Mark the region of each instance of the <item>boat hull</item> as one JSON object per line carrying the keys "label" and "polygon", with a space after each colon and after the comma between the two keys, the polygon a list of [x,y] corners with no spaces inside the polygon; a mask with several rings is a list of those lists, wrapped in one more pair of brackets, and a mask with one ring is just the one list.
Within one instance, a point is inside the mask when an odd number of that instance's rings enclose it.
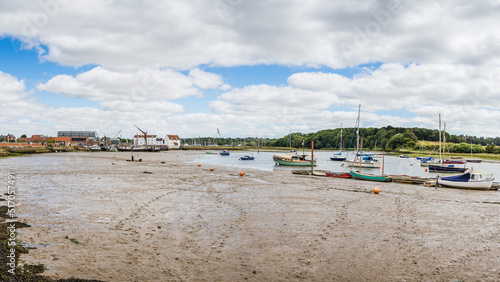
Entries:
{"label": "boat hull", "polygon": [[254,157],[247,156],[245,157],[241,157],[240,160],[253,160],[256,158]]}
{"label": "boat hull", "polygon": [[433,165],[437,166],[441,165],[441,162],[437,161],[439,160],[431,161],[422,161],[422,159],[420,165],[425,167],[425,166],[429,167],[427,166]]}
{"label": "boat hull", "polygon": [[[287,166],[311,166],[311,161],[286,161],[288,160],[275,159],[275,163],[276,165]],[[314,161],[313,166],[317,166],[316,161]]]}
{"label": "boat hull", "polygon": [[438,177],[437,184],[448,187],[455,188],[469,189],[478,190],[490,190],[494,180],[488,180],[472,181],[464,182],[454,181],[444,180]]}
{"label": "boat hull", "polygon": [[380,163],[376,162],[372,162],[368,163],[361,162],[361,164],[357,161],[346,161],[347,165],[351,167],[371,168],[380,168]]}
{"label": "boat hull", "polygon": [[351,178],[351,174],[349,173],[333,172],[327,172],[326,175],[328,177],[345,178]]}
{"label": "boat hull", "polygon": [[449,160],[445,160],[444,159],[443,164],[465,164],[465,161],[461,161]]}
{"label": "boat hull", "polygon": [[330,157],[330,160],[333,161],[344,161],[347,159],[344,157]]}
{"label": "boat hull", "polygon": [[362,174],[351,171],[350,175],[351,173],[352,178],[360,180],[372,181],[381,182],[390,182],[391,180],[391,178],[387,176],[380,176],[368,174]]}
{"label": "boat hull", "polygon": [[432,172],[458,172],[462,173],[468,170],[466,169],[468,168],[449,167],[447,166],[434,165],[429,165],[429,171]]}

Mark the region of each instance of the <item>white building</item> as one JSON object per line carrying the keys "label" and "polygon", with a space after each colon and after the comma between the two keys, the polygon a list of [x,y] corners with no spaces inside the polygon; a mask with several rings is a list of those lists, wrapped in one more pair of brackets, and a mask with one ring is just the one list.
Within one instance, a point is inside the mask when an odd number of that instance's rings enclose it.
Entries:
{"label": "white building", "polygon": [[168,145],[168,148],[180,148],[181,144],[181,141],[179,136],[177,135],[167,135],[165,139],[166,143],[164,144]]}
{"label": "white building", "polygon": [[165,145],[165,140],[162,138],[158,138],[157,135],[147,135],[147,143],[146,145],[146,140],[144,137],[144,135],[135,135],[134,138],[134,145],[135,147],[148,145],[149,146],[161,146]]}

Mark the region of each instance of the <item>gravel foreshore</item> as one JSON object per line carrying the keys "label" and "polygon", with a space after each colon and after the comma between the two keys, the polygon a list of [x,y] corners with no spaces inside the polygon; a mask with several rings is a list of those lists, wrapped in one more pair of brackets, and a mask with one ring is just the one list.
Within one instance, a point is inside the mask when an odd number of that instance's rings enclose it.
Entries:
{"label": "gravel foreshore", "polygon": [[[57,279],[72,277],[110,281],[221,280],[287,281],[297,279],[323,281],[500,281],[500,193],[496,191],[477,191],[388,183],[365,182],[348,179],[294,175],[288,171],[265,171],[222,166],[197,165],[194,161],[200,151],[169,151],[157,153],[134,153],[135,162],[129,161],[131,154],[119,152],[77,153],[53,153],[0,160],[2,178],[7,182],[7,171],[15,171],[17,178],[17,219],[32,226],[19,232],[19,240],[34,248],[21,256],[23,263],[43,264],[48,268],[43,274]],[[371,192],[376,185],[382,190],[378,195]]]}

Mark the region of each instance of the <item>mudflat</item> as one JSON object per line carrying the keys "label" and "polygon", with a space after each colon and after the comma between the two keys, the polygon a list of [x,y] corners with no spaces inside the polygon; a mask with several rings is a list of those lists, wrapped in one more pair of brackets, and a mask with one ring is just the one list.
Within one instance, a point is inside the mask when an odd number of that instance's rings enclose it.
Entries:
{"label": "mudflat", "polygon": [[[389,281],[419,280],[442,281],[500,281],[500,192],[438,188],[392,183],[380,183],[323,177],[293,175],[288,171],[265,171],[244,169],[245,176],[238,175],[242,169],[232,167],[203,165],[199,167],[195,161],[198,151],[170,151],[158,153],[134,153],[134,158],[143,162],[130,162],[130,153],[55,153],[0,160],[3,175],[8,167],[17,174],[18,208],[19,220],[33,225],[23,229],[18,239],[35,248],[20,258],[28,263],[43,263],[49,269],[43,274],[56,278],[74,277],[110,281],[166,281],[170,280],[271,281],[307,280],[316,281]],[[380,194],[370,193],[375,186],[380,187]]]}

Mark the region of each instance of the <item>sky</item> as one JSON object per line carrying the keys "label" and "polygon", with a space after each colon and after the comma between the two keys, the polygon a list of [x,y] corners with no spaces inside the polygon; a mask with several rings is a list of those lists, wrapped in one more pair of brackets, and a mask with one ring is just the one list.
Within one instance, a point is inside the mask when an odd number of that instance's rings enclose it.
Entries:
{"label": "sky", "polygon": [[292,132],[310,133],[325,129],[355,126],[359,104],[361,106],[361,127],[419,127],[438,129],[438,114],[442,116],[448,133],[490,137],[500,135],[500,1],[429,1],[366,1],[222,0],[116,1],[34,0],[18,1],[0,0],[0,134],[56,136],[58,130],[95,130],[100,135],[130,138],[137,133],[136,125],[150,134],[176,134],[184,138],[216,136],[218,129],[222,137],[280,137]]}

